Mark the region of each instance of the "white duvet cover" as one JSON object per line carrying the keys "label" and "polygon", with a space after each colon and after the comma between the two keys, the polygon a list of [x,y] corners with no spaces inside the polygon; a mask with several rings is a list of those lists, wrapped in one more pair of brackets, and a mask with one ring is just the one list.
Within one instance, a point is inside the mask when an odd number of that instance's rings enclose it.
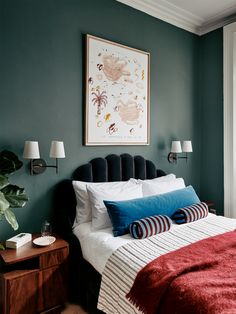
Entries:
{"label": "white duvet cover", "polygon": [[[101,275],[105,267],[107,261],[114,251],[116,251],[120,247],[131,241],[136,241],[128,234],[118,237],[114,237],[112,233],[112,228],[108,228],[97,231],[92,231],[91,222],[86,222],[74,228],[73,232],[76,235],[80,242],[83,255],[84,259],[88,261]],[[184,225],[178,225],[173,223],[170,231],[180,228],[184,228]],[[209,215],[205,218],[206,222],[209,219],[214,220],[215,215],[209,213]],[[220,233],[226,232],[225,231],[218,228]],[[236,220],[233,220],[234,223],[232,223],[236,228]],[[198,221],[191,224],[198,225]]]}
{"label": "white duvet cover", "polygon": [[122,236],[118,237],[114,237],[112,233],[112,228],[108,228],[97,231],[92,231],[92,222],[88,222],[78,225],[80,226],[75,227],[73,231],[75,235],[76,235],[80,242],[83,255],[84,259],[88,261],[101,275],[106,263],[111,254],[117,249],[121,246],[133,240],[132,239],[129,234]]}
{"label": "white duvet cover", "polygon": [[[92,222],[87,222],[75,227],[73,231],[75,235],[76,235],[80,242],[83,255],[84,259],[88,261],[101,275],[105,267],[107,261],[113,252],[117,250],[120,247],[129,242],[135,240],[128,234],[118,237],[114,237],[112,232],[112,228],[108,228],[97,231],[92,231]],[[174,229],[179,226],[174,223],[171,228]]]}

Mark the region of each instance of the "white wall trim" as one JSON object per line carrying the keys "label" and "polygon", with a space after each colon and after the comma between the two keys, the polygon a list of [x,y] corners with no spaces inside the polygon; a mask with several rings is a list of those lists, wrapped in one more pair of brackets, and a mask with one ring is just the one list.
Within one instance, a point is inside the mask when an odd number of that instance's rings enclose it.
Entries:
{"label": "white wall trim", "polygon": [[222,12],[219,14],[210,18],[207,22],[198,16],[191,13],[190,12],[172,4],[165,0],[157,0],[159,1],[151,0],[117,0],[117,1],[132,7],[164,21],[178,27],[198,35],[202,35],[233,22],[236,20],[236,15],[225,16],[227,13],[230,14],[227,10]]}
{"label": "white wall trim", "polygon": [[206,23],[202,23],[204,24],[198,29],[198,33],[199,35],[203,35],[216,29],[220,28],[224,26],[232,23],[236,21],[236,16],[234,15],[231,16],[218,18],[219,19],[212,19]]}
{"label": "white wall trim", "polygon": [[236,102],[235,96],[236,88],[234,87],[236,83],[235,76],[236,78],[236,59],[234,56],[236,53],[236,22],[224,27],[224,210],[225,216],[229,217],[236,218],[236,189],[235,191],[236,185]]}
{"label": "white wall trim", "polygon": [[183,10],[178,7],[171,4],[165,1],[161,1],[161,4],[158,3],[151,0],[117,0],[117,1],[127,5],[144,12],[152,16],[160,19],[164,21],[193,33],[198,33],[198,28],[202,25],[203,20],[187,11]]}

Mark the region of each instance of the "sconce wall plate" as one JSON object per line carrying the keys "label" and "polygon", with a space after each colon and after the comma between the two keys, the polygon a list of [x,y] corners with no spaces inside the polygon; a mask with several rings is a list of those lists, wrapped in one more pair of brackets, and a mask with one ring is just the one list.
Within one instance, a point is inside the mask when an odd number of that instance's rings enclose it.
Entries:
{"label": "sconce wall plate", "polygon": [[45,161],[43,160],[45,159],[33,159],[31,163],[31,170],[32,174],[37,174],[35,175],[43,173],[46,169],[46,165],[47,166]]}
{"label": "sconce wall plate", "polygon": [[177,154],[175,153],[169,152],[171,153],[169,153],[167,158],[168,158],[169,163],[177,163]]}

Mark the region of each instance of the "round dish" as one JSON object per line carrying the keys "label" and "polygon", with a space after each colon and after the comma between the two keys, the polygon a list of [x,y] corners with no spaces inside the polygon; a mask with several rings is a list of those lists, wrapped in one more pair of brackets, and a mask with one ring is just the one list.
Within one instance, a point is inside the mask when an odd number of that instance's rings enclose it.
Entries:
{"label": "round dish", "polygon": [[46,246],[50,245],[55,242],[56,238],[53,236],[45,236],[43,237],[39,237],[33,240],[33,243],[38,246]]}

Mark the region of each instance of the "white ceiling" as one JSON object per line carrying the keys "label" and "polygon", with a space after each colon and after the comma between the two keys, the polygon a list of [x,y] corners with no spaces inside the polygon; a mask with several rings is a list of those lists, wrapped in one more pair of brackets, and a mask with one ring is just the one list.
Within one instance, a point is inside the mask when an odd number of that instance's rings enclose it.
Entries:
{"label": "white ceiling", "polygon": [[231,22],[236,20],[236,0],[116,0],[118,1],[142,11],[150,15],[165,21],[169,23],[194,33],[200,35],[204,34],[219,27],[221,27]]}

